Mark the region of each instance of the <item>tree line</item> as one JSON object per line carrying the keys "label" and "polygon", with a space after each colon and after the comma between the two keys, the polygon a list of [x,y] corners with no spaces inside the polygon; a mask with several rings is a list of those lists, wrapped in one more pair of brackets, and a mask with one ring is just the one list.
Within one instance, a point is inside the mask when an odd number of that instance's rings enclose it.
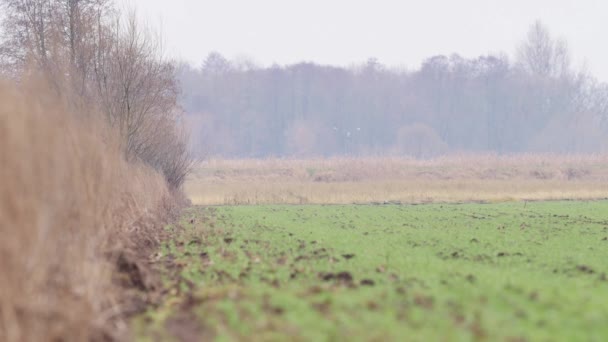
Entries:
{"label": "tree line", "polygon": [[542,23],[535,22],[511,59],[505,53],[468,58],[457,55],[429,57],[415,71],[390,68],[371,58],[363,64],[348,68],[305,63],[283,66],[259,67],[248,61],[231,61],[217,53],[211,53],[199,67],[181,64],[177,69],[182,89],[181,103],[186,111],[195,150],[202,155],[233,157],[369,155],[406,155],[423,158],[458,152],[500,154],[530,152],[575,153],[593,153],[605,151],[608,132],[604,122],[608,115],[608,87],[587,73],[572,66],[569,50],[564,40],[553,37]]}

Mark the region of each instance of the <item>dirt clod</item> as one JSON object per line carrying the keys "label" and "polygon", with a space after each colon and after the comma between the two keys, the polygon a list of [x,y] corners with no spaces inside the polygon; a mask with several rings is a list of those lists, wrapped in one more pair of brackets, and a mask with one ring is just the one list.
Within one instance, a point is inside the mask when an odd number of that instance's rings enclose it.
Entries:
{"label": "dirt clod", "polygon": [[361,280],[360,284],[363,286],[374,286],[375,284],[375,282],[373,280],[369,279],[364,279],[362,280]]}
{"label": "dirt clod", "polygon": [[353,276],[350,274],[352,273],[346,272],[345,271],[337,274],[336,277],[340,281],[349,283],[353,281]]}
{"label": "dirt clod", "polygon": [[351,259],[355,257],[355,254],[343,254],[342,257],[347,260]]}
{"label": "dirt clod", "polygon": [[586,265],[578,265],[577,267],[577,271],[578,270],[585,273],[590,274],[592,274],[596,272],[590,267]]}

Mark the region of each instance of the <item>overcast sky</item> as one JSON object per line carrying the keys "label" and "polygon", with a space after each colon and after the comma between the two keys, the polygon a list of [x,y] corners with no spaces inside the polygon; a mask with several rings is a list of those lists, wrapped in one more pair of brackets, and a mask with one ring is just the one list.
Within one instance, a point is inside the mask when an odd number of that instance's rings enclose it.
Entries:
{"label": "overcast sky", "polygon": [[382,63],[393,66],[418,67],[423,59],[433,55],[457,53],[467,57],[503,51],[512,55],[518,43],[523,39],[530,24],[539,19],[556,35],[567,39],[577,66],[585,63],[589,70],[603,81],[608,81],[608,1],[603,0],[336,0],[119,0],[136,7],[140,15],[151,25],[161,28],[170,55],[199,65],[210,51],[218,51],[230,59],[246,56],[263,65],[275,63],[286,64],[302,61],[312,61],[324,64],[349,65],[375,57]]}

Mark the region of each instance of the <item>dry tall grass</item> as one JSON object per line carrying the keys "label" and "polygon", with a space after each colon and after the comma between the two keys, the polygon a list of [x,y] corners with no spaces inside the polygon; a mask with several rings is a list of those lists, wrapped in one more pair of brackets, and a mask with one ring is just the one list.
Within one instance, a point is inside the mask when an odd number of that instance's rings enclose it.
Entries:
{"label": "dry tall grass", "polygon": [[60,100],[44,88],[29,82],[18,87],[0,82],[0,341],[76,341],[121,338],[127,329],[120,316],[129,309],[124,293],[112,279],[118,279],[117,261],[131,266],[127,251],[135,251],[143,245],[152,244],[156,238],[155,231],[168,213],[173,200],[162,176],[147,167],[125,162],[109,131],[102,129],[103,123],[94,124],[89,117],[67,113]]}
{"label": "dry tall grass", "polygon": [[207,205],[284,203],[293,204],[311,203],[336,204],[383,202],[399,202],[406,203],[567,199],[596,199],[608,197],[608,155],[577,155],[569,156],[532,154],[508,156],[486,155],[466,155],[443,157],[430,160],[420,160],[404,158],[340,158],[303,160],[289,159],[245,160],[209,160],[197,166],[186,183],[185,191],[194,203]]}

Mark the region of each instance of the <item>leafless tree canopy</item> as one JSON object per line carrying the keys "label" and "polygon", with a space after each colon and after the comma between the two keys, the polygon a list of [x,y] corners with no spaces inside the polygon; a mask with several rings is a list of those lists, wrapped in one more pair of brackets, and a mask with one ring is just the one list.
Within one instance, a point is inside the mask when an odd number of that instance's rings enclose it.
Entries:
{"label": "leafless tree canopy", "polygon": [[521,45],[517,51],[519,63],[523,69],[532,74],[545,77],[566,77],[571,71],[571,66],[570,53],[566,41],[562,39],[553,39],[548,30],[539,20],[531,26],[526,39]]}
{"label": "leafless tree canopy", "polygon": [[182,112],[177,103],[178,90],[173,63],[164,59],[159,38],[139,24],[134,13],[125,16],[115,11],[111,0],[0,0],[2,10],[5,15],[3,25],[4,34],[0,49],[2,68],[7,74],[20,75],[25,70],[32,68],[44,74],[60,95],[70,97],[69,102],[77,108],[95,106],[105,113],[107,121],[120,132],[121,143],[127,159],[139,159],[163,172],[171,185],[180,187],[191,163],[187,143],[188,137],[183,127]]}

